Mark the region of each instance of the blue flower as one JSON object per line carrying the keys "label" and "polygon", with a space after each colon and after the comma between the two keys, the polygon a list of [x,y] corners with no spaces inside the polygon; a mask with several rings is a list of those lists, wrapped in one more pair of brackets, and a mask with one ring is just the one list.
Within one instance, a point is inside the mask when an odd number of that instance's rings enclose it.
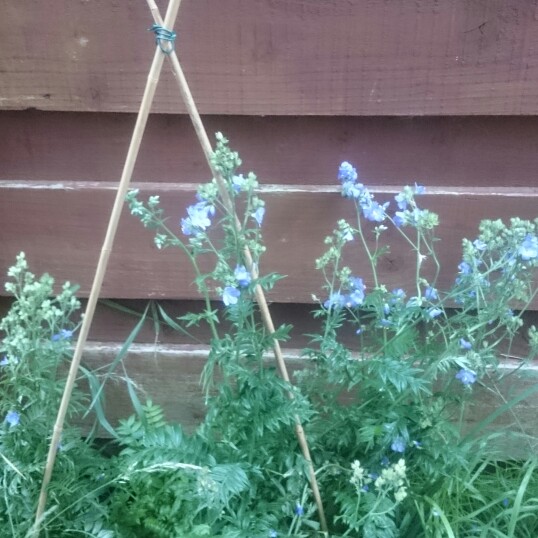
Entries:
{"label": "blue flower", "polygon": [[260,225],[261,227],[264,218],[265,212],[265,207],[261,206],[260,205],[251,216],[255,219],[259,227]]}
{"label": "blue flower", "polygon": [[345,306],[350,308],[362,305],[365,297],[364,292],[360,289],[356,289],[349,294],[350,295],[345,296]]}
{"label": "blue flower", "polygon": [[363,485],[360,489],[364,492],[368,492],[369,490],[369,486],[367,484]]}
{"label": "blue flower", "polygon": [[192,225],[192,224],[189,218],[182,218],[181,221],[181,229],[183,234],[189,236],[187,235],[192,235],[196,233],[196,231]]}
{"label": "blue flower", "polygon": [[477,376],[475,372],[468,370],[464,369],[460,369],[458,373],[454,377],[459,380],[464,385],[470,385],[476,382]]}
{"label": "blue flower", "polygon": [[73,332],[69,330],[63,329],[61,329],[59,333],[53,335],[51,338],[52,341],[56,341],[67,340],[71,338],[73,334]]}
{"label": "blue flower", "polygon": [[385,315],[388,315],[390,312],[390,308],[389,304],[385,303],[383,306],[383,311]]}
{"label": "blue flower", "polygon": [[368,200],[368,201],[362,204],[361,205],[363,212],[364,217],[368,220],[375,222],[383,222],[387,216],[385,211],[389,204],[389,201],[382,205],[372,200]]}
{"label": "blue flower", "polygon": [[353,240],[354,238],[352,231],[349,229],[348,229],[343,233],[342,237],[344,241],[349,242]]}
{"label": "blue flower", "polygon": [[391,446],[391,450],[398,453],[402,453],[405,451],[406,445],[405,440],[401,437],[396,437],[392,443]]}
{"label": "blue flower", "polygon": [[8,358],[5,354],[0,361],[0,366],[5,366],[9,364]]}
{"label": "blue flower", "polygon": [[426,189],[424,186],[420,185],[415,182],[414,190],[414,194],[417,195],[421,195],[425,193]]}
{"label": "blue flower", "polygon": [[474,248],[479,251],[483,251],[487,248],[487,244],[483,241],[479,239],[476,239],[473,243]]}
{"label": "blue flower", "polygon": [[429,319],[433,319],[437,317],[443,313],[442,309],[435,307],[433,308],[431,308],[428,312],[428,316],[431,318]]}
{"label": "blue flower", "polygon": [[236,288],[231,286],[226,286],[223,291],[222,299],[225,305],[228,306],[237,304],[240,294],[240,290]]}
{"label": "blue flower", "polygon": [[398,300],[403,300],[406,296],[405,292],[402,288],[398,288],[391,291],[392,296],[391,303],[395,303]]}
{"label": "blue flower", "polygon": [[410,223],[415,226],[419,226],[420,220],[424,214],[426,210],[421,210],[417,208],[414,208],[412,212],[409,216]]}
{"label": "blue flower", "polygon": [[209,205],[202,201],[187,208],[188,217],[181,220],[181,224],[182,232],[186,235],[190,235],[199,233],[211,225],[211,221],[209,217],[214,215],[215,211],[214,206]]}
{"label": "blue flower", "polygon": [[395,199],[399,208],[399,209],[403,211],[407,209],[408,201],[406,194],[403,191],[395,196]]}
{"label": "blue flower", "polygon": [[509,500],[510,499],[506,498],[502,500],[502,504],[505,508],[509,506]]}
{"label": "blue flower", "polygon": [[245,179],[242,174],[238,175],[234,175],[232,178],[232,188],[235,193],[239,193],[242,189],[245,183]]}
{"label": "blue flower", "polygon": [[269,538],[277,538],[278,536],[278,534],[276,530],[271,529],[268,534]]}
{"label": "blue flower", "polygon": [[425,291],[424,296],[427,300],[432,301],[437,300],[438,298],[438,293],[436,289],[432,287],[427,287]]}
{"label": "blue flower", "polygon": [[345,306],[346,299],[345,296],[338,292],[335,292],[330,294],[329,298],[324,302],[324,308],[329,309],[333,307],[337,309]]}
{"label": "blue flower", "polygon": [[350,181],[345,181],[342,185],[342,196],[346,198],[360,199],[364,192],[364,188],[363,184],[357,183]]}
{"label": "blue flower", "polygon": [[538,257],[538,237],[537,237],[528,233],[518,250],[519,254],[524,261],[530,260]]}
{"label": "blue flower", "polygon": [[380,326],[384,328],[387,328],[393,325],[393,322],[387,319],[384,318],[379,321]]}
{"label": "blue flower", "polygon": [[349,282],[350,284],[352,289],[357,290],[364,292],[365,288],[366,287],[362,278],[358,277],[351,277],[349,278]]}
{"label": "blue flower", "polygon": [[459,273],[463,275],[467,275],[471,273],[472,269],[470,265],[466,261],[462,261],[458,266]]}
{"label": "blue flower", "polygon": [[200,202],[192,206],[188,207],[187,212],[193,226],[202,230],[204,230],[211,225],[210,216],[214,215],[215,210],[213,205],[208,205],[204,202]]}
{"label": "blue flower", "polygon": [[384,456],[381,460],[380,462],[383,467],[387,467],[388,466],[390,462],[388,457],[386,456]]}
{"label": "blue flower", "polygon": [[234,275],[240,287],[246,287],[250,284],[251,280],[251,276],[250,272],[243,265],[239,265],[235,268]]}
{"label": "blue flower", "polygon": [[406,216],[405,212],[401,211],[400,211],[395,212],[395,216],[393,217],[393,221],[396,227],[400,228],[406,224]]}
{"label": "blue flower", "polygon": [[472,348],[472,343],[463,338],[460,338],[459,343],[461,348],[467,350],[473,349]]}
{"label": "blue flower", "polygon": [[356,277],[350,277],[349,282],[350,286],[352,290],[350,294],[345,297],[344,305],[349,308],[357,306],[362,305],[365,295],[365,286],[362,278]]}
{"label": "blue flower", "polygon": [[8,423],[10,427],[13,427],[18,425],[20,421],[20,414],[13,410],[10,410],[6,415],[5,419],[3,420]]}
{"label": "blue flower", "polygon": [[358,175],[356,170],[349,162],[345,161],[340,164],[338,175],[338,179],[343,183],[348,181],[353,182],[357,181]]}
{"label": "blue flower", "polygon": [[298,516],[303,516],[304,514],[304,510],[303,506],[298,503],[297,503],[294,509],[294,513]]}

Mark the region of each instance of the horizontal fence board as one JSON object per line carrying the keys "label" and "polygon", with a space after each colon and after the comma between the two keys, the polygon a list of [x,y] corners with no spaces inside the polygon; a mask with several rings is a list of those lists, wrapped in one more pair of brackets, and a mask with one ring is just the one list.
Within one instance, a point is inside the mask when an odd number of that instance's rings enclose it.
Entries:
{"label": "horizontal fence board", "polygon": [[[446,0],[439,2],[396,0],[349,1],[313,0],[189,0],[182,3],[177,28],[179,34],[177,48],[202,114],[317,115],[477,115],[537,114],[538,108],[538,61],[535,51],[538,44],[536,3],[522,0]],[[0,107],[14,109],[36,108],[46,110],[115,111],[137,111],[154,49],[153,37],[146,31],[152,21],[145,2],[49,0],[33,3],[31,9],[23,2],[4,2],[0,24]],[[158,112],[181,112],[185,110],[167,65],[154,104]]]}
{"label": "horizontal fence board", "polygon": [[[19,251],[25,251],[35,272],[51,272],[59,281],[68,280],[80,284],[83,297],[89,291],[115,192],[116,184],[99,182],[14,182],[0,181],[0,271],[3,275]],[[352,203],[342,198],[335,187],[267,185],[259,193],[266,201],[267,212],[263,227],[267,251],[260,267],[262,273],[274,271],[287,276],[268,294],[269,300],[277,302],[312,302],[312,293],[323,295],[321,275],[314,270],[314,261],[324,251],[323,238],[328,235],[340,218],[353,219]],[[151,233],[143,228],[125,209],[102,290],[102,297],[129,298],[198,298],[193,283],[193,272],[179,250],[158,251],[153,245]],[[538,188],[458,188],[432,189],[421,198],[421,205],[439,213],[442,225],[438,231],[442,242],[438,252],[442,269],[437,286],[445,290],[453,282],[461,256],[461,238],[475,238],[480,220],[515,217],[534,218],[538,216]],[[414,288],[414,255],[394,230],[389,229],[384,239],[391,247],[391,252],[379,262],[380,281],[391,287]],[[159,194],[171,227],[180,233],[179,224],[186,207],[194,202],[194,185],[153,184],[137,184],[143,194]],[[371,286],[373,281],[358,241],[349,244],[345,255],[348,265]],[[380,201],[392,198],[397,190],[388,186],[374,189]],[[427,260],[423,265],[426,276],[433,265]],[[202,264],[202,271],[211,269],[212,260]],[[538,309],[538,300],[531,306]]]}
{"label": "horizontal fence board", "polygon": [[[207,349],[199,347],[170,345],[166,346],[135,344],[131,348],[123,362],[125,370],[121,369],[108,382],[105,390],[106,412],[111,424],[115,426],[120,418],[125,418],[134,413],[123,376],[127,375],[135,384],[142,395],[141,399],[148,398],[164,408],[168,420],[181,423],[188,431],[192,431],[203,419],[205,412],[204,396],[200,381],[200,375],[207,357]],[[536,435],[536,415],[537,397],[536,392],[520,402],[510,411],[500,416],[491,426],[491,430],[505,432],[495,441],[506,456],[515,458],[528,456],[534,453],[538,447]],[[468,409],[464,421],[467,428],[472,428],[504,403],[534,385],[538,378],[537,367],[529,367],[525,371],[509,375],[503,383],[497,386],[498,393],[478,386],[473,387],[476,400]],[[86,346],[82,361],[85,366],[94,371],[108,366],[120,350],[120,344],[91,343]],[[308,367],[308,361],[301,358],[298,350],[285,349],[284,354],[292,376],[294,371]],[[502,373],[509,373],[518,365],[518,361],[506,361],[499,366]],[[513,437],[510,432],[528,436],[527,438]],[[268,355],[267,364],[272,366],[272,360]],[[87,422],[82,424],[84,428],[88,426]],[[106,436],[106,432],[100,434]]]}
{"label": "horizontal fence board", "polygon": [[[368,185],[406,185],[416,181],[427,186],[536,186],[538,165],[538,117],[377,118],[208,116],[204,118],[208,132],[222,131],[230,140],[231,147],[238,150],[244,162],[243,170],[254,170],[263,183],[324,185],[334,183],[340,161],[349,160],[358,167],[362,181]],[[6,180],[95,181],[113,181],[119,179],[135,120],[134,114],[104,114],[26,111],[22,112],[4,111],[0,113],[0,179]],[[134,180],[180,183],[208,180],[209,171],[188,116],[155,114],[150,117],[134,173]]]}
{"label": "horizontal fence board", "polygon": [[[158,312],[154,318],[151,309],[147,312],[145,321],[138,329],[133,338],[133,332],[143,316],[149,301],[140,299],[129,300],[102,300],[98,302],[88,338],[92,342],[106,342],[111,345],[118,342],[123,343],[129,339],[138,344],[150,344],[156,346],[175,346],[204,345],[210,343],[212,335],[210,330],[204,323],[197,327],[186,328],[184,323],[180,322],[185,332],[171,328]],[[312,346],[311,334],[319,334],[322,329],[322,319],[314,317],[315,306],[311,304],[283,303],[272,303],[270,307],[272,318],[276,327],[286,324],[291,326],[289,337],[285,344],[287,348],[302,349]],[[528,311],[522,314],[523,325],[511,341],[496,348],[496,356],[501,360],[508,359],[523,360],[529,356],[529,347],[528,330],[532,325],[538,326],[538,311]],[[188,313],[198,313],[203,311],[205,304],[202,300],[158,300],[157,304],[170,318],[175,320]],[[355,326],[344,324],[339,330],[339,341],[352,349],[356,348],[358,340]],[[12,297],[0,296],[0,318],[4,317],[13,301]],[[227,334],[229,325],[226,319],[220,319],[219,334]],[[223,308],[220,303],[212,303],[214,309]],[[81,313],[85,310],[86,300],[82,299]],[[455,309],[447,309],[448,316],[455,314]]]}

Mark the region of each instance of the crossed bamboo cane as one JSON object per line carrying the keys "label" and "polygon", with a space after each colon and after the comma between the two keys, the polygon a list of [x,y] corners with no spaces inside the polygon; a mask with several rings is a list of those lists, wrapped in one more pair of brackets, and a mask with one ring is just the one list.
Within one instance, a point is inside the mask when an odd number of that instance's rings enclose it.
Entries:
{"label": "crossed bamboo cane", "polygon": [[[173,73],[178,83],[181,96],[185,104],[206,160],[217,183],[219,194],[227,211],[233,216],[237,232],[241,230],[241,224],[234,210],[224,179],[212,162],[213,150],[172,43],[158,40],[132,137],[100,255],[82,324],[52,434],[38,502],[32,536],[38,538],[46,506],[48,486],[51,478],[58,448],[69,403],[74,386],[83,351],[94,315],[119,222],[123,205],[129,186],[165,57],[171,61]],[[322,501],[306,436],[299,417],[295,415],[295,432],[308,468],[310,484],[318,510],[321,530],[327,534],[327,526]],[[170,29],[176,19],[181,0],[170,0],[164,21],[154,0],[146,0],[156,25],[162,29]],[[263,290],[258,283],[254,291],[264,325],[270,334],[275,333],[275,328]],[[279,342],[275,339],[273,345],[275,359],[282,378],[289,383],[290,379]],[[255,281],[259,277],[249,248],[245,247],[243,253],[247,268]],[[290,399],[294,399],[293,393],[289,390],[288,395]]]}

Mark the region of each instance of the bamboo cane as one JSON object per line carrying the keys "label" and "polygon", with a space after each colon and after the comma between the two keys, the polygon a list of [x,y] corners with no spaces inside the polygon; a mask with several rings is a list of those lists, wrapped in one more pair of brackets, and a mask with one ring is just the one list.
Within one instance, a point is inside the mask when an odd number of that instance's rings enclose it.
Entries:
{"label": "bamboo cane", "polygon": [[[217,182],[219,193],[227,210],[233,215],[237,232],[241,230],[241,223],[234,210],[224,179],[220,173],[213,165],[211,158],[214,153],[209,139],[176,53],[172,51],[168,56],[172,65],[173,73],[177,81],[181,95],[190,117],[203,152],[210,169]],[[311,487],[319,513],[320,525],[323,532],[327,533],[328,531],[323,505],[306,436],[299,417],[295,416],[295,429],[301,450],[308,466]],[[258,283],[255,288],[255,295],[265,327],[271,335],[276,331],[263,289]],[[283,379],[289,384],[290,380],[287,368],[279,342],[274,340],[273,349],[278,368]],[[254,280],[258,278],[257,269],[247,246],[243,252],[247,267]],[[155,23],[162,26],[163,22],[154,0],[146,0],[151,12]],[[288,392],[289,399],[294,399],[293,392]]]}
{"label": "bamboo cane", "polygon": [[[47,499],[47,491],[53,471],[58,446],[60,442],[64,422],[77,374],[82,354],[87,338],[104,278],[125,199],[141,143],[164,60],[166,54],[157,46],[148,76],[143,96],[117,192],[95,274],[83,320],[55,423],[49,448],[33,529],[33,536],[38,537]],[[181,0],[170,0],[167,11],[164,24],[168,28],[172,26],[176,19]]]}

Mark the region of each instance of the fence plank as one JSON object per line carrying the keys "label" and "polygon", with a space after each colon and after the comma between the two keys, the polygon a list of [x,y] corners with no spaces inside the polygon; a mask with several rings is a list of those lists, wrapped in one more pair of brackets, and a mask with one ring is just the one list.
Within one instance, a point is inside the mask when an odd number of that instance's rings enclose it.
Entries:
{"label": "fence plank", "polygon": [[[355,163],[365,185],[403,185],[416,181],[427,186],[535,186],[538,167],[538,117],[485,118],[481,117],[427,118],[261,117],[230,116],[204,117],[209,134],[221,130],[230,140],[231,146],[239,151],[244,163],[243,170],[254,170],[264,183],[324,185],[334,184],[338,165],[345,159]],[[94,114],[27,111],[23,112],[3,111],[0,115],[0,179],[8,180],[95,181],[111,181],[119,178],[135,119],[131,114]],[[153,114],[150,118],[134,174],[135,180],[177,183],[207,181],[209,172],[187,116]]]}
{"label": "fence plank", "polygon": [[[0,272],[4,273],[21,249],[26,252],[36,272],[48,271],[59,279],[80,283],[82,296],[88,293],[115,191],[115,184],[100,182],[4,182],[0,183],[0,241],[3,246],[0,256]],[[269,295],[270,300],[278,302],[310,302],[312,293],[321,294],[321,277],[314,269],[314,261],[324,250],[323,239],[333,228],[339,218],[353,219],[352,204],[338,194],[335,187],[267,185],[261,193],[267,204],[267,212],[263,227],[268,250],[262,262],[261,272],[275,271],[286,276]],[[193,283],[193,272],[178,251],[157,251],[152,242],[152,235],[125,211],[101,296],[119,298],[198,298]],[[422,205],[440,214],[442,225],[438,233],[442,240],[439,257],[443,269],[438,284],[441,289],[451,286],[461,257],[461,238],[475,236],[479,222],[484,218],[537,217],[538,188],[437,188],[429,191],[422,199]],[[390,287],[399,286],[409,289],[414,285],[414,256],[394,230],[388,230],[385,240],[391,245],[391,252],[379,262],[380,280]],[[187,206],[194,202],[194,184],[138,184],[144,194],[160,194],[166,214],[170,216],[170,226],[179,230],[179,222]],[[372,282],[368,266],[358,244],[352,243],[346,254],[348,263],[370,286]],[[392,198],[396,190],[390,187],[374,189],[380,200]],[[208,259],[202,270],[210,269],[212,262]],[[428,261],[423,266],[428,270]]]}
{"label": "fence plank", "polygon": [[[518,0],[448,0],[436,2],[398,0],[388,3],[383,0],[363,1],[297,0],[199,0],[184,3],[180,11],[178,49],[200,110],[206,114],[303,115],[480,115],[536,114],[538,110],[536,6],[533,2]],[[30,9],[21,2],[5,2],[0,23],[0,83],[1,107],[13,109],[36,108],[46,110],[110,111],[137,111],[153,49],[152,36],[145,30],[152,24],[145,2],[81,2],[50,0],[37,3]],[[157,94],[155,110],[162,112],[184,112],[173,78],[167,71]]]}
{"label": "fence plank", "polygon": [[[123,343],[130,337],[134,328],[139,322],[148,304],[148,300],[139,299],[99,301],[88,338],[92,345],[102,342],[112,345],[119,342]],[[312,304],[271,303],[271,313],[276,327],[284,324],[292,326],[285,345],[289,348],[300,349],[311,346],[312,338],[308,335],[317,334],[322,330],[322,320],[312,315],[315,308]],[[210,329],[204,325],[188,328],[189,336],[168,326],[159,315],[157,327],[150,310],[134,341],[141,344],[151,344],[155,346],[186,346],[198,343],[208,344],[212,337]],[[533,325],[538,326],[538,311],[528,311],[522,314],[523,324],[508,347],[497,347],[497,356],[502,359],[524,360],[529,354],[528,330]],[[205,303],[201,300],[159,300],[158,304],[172,320],[189,313],[198,313],[204,311]],[[356,328],[351,325],[344,325],[339,331],[339,339],[345,345],[354,348],[357,343]],[[0,297],[0,318],[4,317],[13,301],[12,297]],[[226,334],[228,328],[228,320],[220,319],[221,334]],[[217,309],[222,305],[215,301],[212,306]],[[85,300],[82,298],[82,313],[85,308]],[[448,309],[448,316],[456,312],[452,309]]]}

